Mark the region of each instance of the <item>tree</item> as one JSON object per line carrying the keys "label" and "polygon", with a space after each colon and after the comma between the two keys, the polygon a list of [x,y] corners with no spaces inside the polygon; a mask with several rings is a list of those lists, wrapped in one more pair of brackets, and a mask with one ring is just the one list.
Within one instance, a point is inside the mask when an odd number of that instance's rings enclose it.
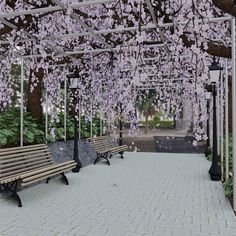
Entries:
{"label": "tree", "polygon": [[154,115],[155,113],[155,109],[154,102],[156,97],[156,93],[155,90],[148,90],[148,93],[144,92],[139,96],[138,100],[138,104],[137,106],[139,111],[143,114],[144,114],[145,118],[145,134],[149,133],[148,132],[148,121],[149,117]]}
{"label": "tree", "polygon": [[[37,73],[36,72],[37,84],[34,86],[31,85],[35,83],[36,82],[32,80],[32,72],[30,73],[29,80],[28,90],[27,105],[27,112],[30,112],[38,124],[41,124],[42,122],[42,115],[43,117],[42,110],[41,100],[42,96],[42,82],[44,74],[44,72],[42,68],[41,67]],[[32,88],[33,86],[33,90]]]}

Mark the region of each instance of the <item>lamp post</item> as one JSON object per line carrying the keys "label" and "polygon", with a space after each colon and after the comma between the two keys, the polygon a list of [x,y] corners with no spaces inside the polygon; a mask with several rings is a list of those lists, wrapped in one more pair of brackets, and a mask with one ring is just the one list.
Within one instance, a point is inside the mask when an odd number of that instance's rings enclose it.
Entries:
{"label": "lamp post", "polygon": [[217,127],[216,108],[216,97],[217,93],[216,88],[216,84],[219,80],[221,71],[223,70],[223,68],[219,66],[214,57],[213,60],[212,64],[209,67],[211,84],[212,84],[213,105],[213,145],[212,162],[211,166],[209,170],[210,177],[212,181],[220,181],[221,179],[221,169],[218,162],[219,162],[218,152],[217,147]]}
{"label": "lamp post", "polygon": [[210,111],[210,106],[211,92],[206,92],[207,109],[207,113],[208,117],[207,122],[207,138],[205,150],[205,157],[207,157],[210,153],[209,146],[210,148],[210,113],[209,109]]}
{"label": "lamp post", "polygon": [[74,117],[74,144],[73,155],[73,159],[77,164],[75,168],[71,170],[73,171],[71,172],[79,172],[81,167],[81,164],[79,160],[78,147],[78,119],[77,121],[78,115],[79,110],[78,112],[77,106],[79,103],[79,97],[76,93],[76,92],[80,86],[80,81],[74,70],[72,73],[67,76],[69,78],[70,82],[70,88],[72,91],[73,95],[73,99]]}
{"label": "lamp post", "polygon": [[122,107],[122,103],[119,103],[120,112],[119,121],[119,146],[122,146],[123,144],[123,130],[122,115],[123,110]]}

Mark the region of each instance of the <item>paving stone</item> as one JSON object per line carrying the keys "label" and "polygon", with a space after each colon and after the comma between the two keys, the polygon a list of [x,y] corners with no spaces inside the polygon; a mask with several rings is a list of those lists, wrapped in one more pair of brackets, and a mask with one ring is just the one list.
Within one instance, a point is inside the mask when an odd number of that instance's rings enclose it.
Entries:
{"label": "paving stone", "polygon": [[138,153],[126,153],[124,161],[118,157],[111,158],[111,166],[101,163],[90,165],[81,169],[80,173],[68,173],[69,186],[63,185],[59,178],[52,179],[48,185],[42,183],[25,189],[19,193],[23,202],[23,208],[17,208],[16,204],[12,199],[0,198],[0,210],[1,214],[0,229],[1,236],[76,236],[145,236],[223,236],[236,236],[236,220],[229,202],[225,197],[221,182],[211,182],[208,173],[210,164],[203,155],[197,154]]}

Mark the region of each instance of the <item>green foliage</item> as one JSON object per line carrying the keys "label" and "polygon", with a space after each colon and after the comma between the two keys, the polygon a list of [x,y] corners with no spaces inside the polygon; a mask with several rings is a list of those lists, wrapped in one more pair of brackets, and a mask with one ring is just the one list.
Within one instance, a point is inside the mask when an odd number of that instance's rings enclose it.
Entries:
{"label": "green foliage", "polygon": [[[153,120],[149,120],[148,122],[148,126],[152,129],[157,128],[173,128],[174,124],[174,121],[172,120],[162,120],[162,121],[160,120],[162,115],[164,115],[160,112],[157,112],[154,117]],[[141,124],[141,125],[145,126],[146,122],[142,121]]]}
{"label": "green foliage", "polygon": [[[233,196],[233,185],[232,176],[225,181],[223,185],[224,187],[225,192],[225,196],[229,198]],[[232,134],[230,134],[229,137],[229,141],[228,145],[229,149],[229,170],[232,171],[233,165],[233,147],[232,138]],[[212,150],[210,150],[210,152],[207,157],[208,160],[211,161],[212,161]],[[225,168],[225,155],[224,157],[224,161],[220,164],[223,165]],[[224,139],[224,143],[225,145],[225,141]]]}
{"label": "green foliage", "polygon": [[228,143],[229,151],[229,169],[232,170],[233,166],[233,147],[232,134],[230,134],[229,137],[229,145]]}
{"label": "green foliage", "polygon": [[144,92],[139,95],[138,100],[137,106],[138,110],[144,114],[144,115],[148,117],[154,113],[154,108],[153,104],[155,100],[156,96],[156,91],[154,90],[149,90],[148,93]]}
{"label": "green foliage", "polygon": [[[18,145],[20,142],[20,108],[12,108],[7,111],[3,113],[1,113],[0,118],[0,146],[11,145]],[[24,131],[23,136],[25,144],[30,144],[43,143],[46,141],[44,132],[45,128],[45,123],[38,125],[36,122],[28,112],[24,112],[24,121],[23,123],[24,127]],[[48,142],[55,142],[64,139],[64,114],[62,112],[58,114],[59,119],[59,123],[53,123],[50,128],[54,128],[55,133],[55,137],[49,134],[48,137]],[[90,122],[86,121],[84,115],[81,118],[81,138],[86,138],[90,137]],[[72,116],[68,115],[66,120],[67,126],[67,139],[73,139],[74,135],[74,120]],[[93,124],[92,129],[93,135],[98,135],[100,132],[100,119],[96,116],[93,120]]]}
{"label": "green foliage", "polygon": [[[18,108],[12,108],[6,112],[2,113],[0,117],[0,145],[4,145],[11,144],[11,145],[18,144],[20,141],[20,109]],[[32,117],[27,111],[25,114],[24,112],[24,123],[23,121],[24,131],[23,135],[24,139],[24,143],[27,144],[40,143],[44,142],[44,132],[40,130],[40,129],[33,118]]]}
{"label": "green foliage", "polygon": [[174,126],[174,121],[172,120],[162,120],[164,121],[160,121],[158,122],[158,126],[156,127],[161,128],[173,128]]}
{"label": "green foliage", "polygon": [[[151,129],[158,128],[173,128],[174,124],[174,121],[170,120],[162,121],[158,121],[150,120],[148,121],[148,125]],[[143,126],[145,126],[145,123],[147,123],[143,121],[139,123]]]}
{"label": "green foliage", "polygon": [[213,153],[211,153],[207,155],[207,160],[212,161],[212,157],[213,159],[212,154]]}
{"label": "green foliage", "polygon": [[[229,134],[229,140],[228,144],[229,150],[229,170],[232,171],[233,167],[233,145],[232,138],[232,134]],[[224,160],[222,164],[223,164],[224,167],[225,165],[225,147],[224,150]],[[225,146],[225,139],[224,141],[224,148]]]}
{"label": "green foliage", "polygon": [[206,156],[207,160],[212,161],[212,151],[211,147],[208,147],[207,152],[207,158]]}
{"label": "green foliage", "polygon": [[[55,137],[50,134],[48,136],[48,142],[53,142],[60,141],[64,139],[64,113],[62,112],[61,111],[58,115],[59,121],[60,122],[51,124],[50,129],[54,129],[55,133]],[[83,116],[81,116],[81,138],[89,138],[90,136],[90,122],[86,121],[85,117]],[[66,135],[68,140],[74,138],[74,119],[71,115],[67,115],[66,124],[67,122],[67,133]],[[97,116],[93,118],[93,124],[92,129],[93,135],[98,135],[100,132],[100,120]],[[43,122],[42,130],[44,126],[45,128],[45,124]]]}
{"label": "green foliage", "polygon": [[[85,117],[83,115],[81,118],[81,138],[89,138],[90,136],[90,125],[91,125],[89,121],[86,121]],[[100,134],[100,120],[96,115],[93,119],[92,124],[93,122],[92,127],[92,131],[93,135],[97,135]]]}
{"label": "green foliage", "polygon": [[[49,129],[54,129],[55,136],[53,136],[50,134],[48,134],[48,142],[53,142],[60,141],[64,139],[64,113],[62,112],[61,111],[58,115],[58,119],[59,117],[58,123],[55,122],[51,124],[49,124]],[[67,139],[72,139],[74,136],[74,124],[73,117],[69,115],[68,114],[66,119],[67,129]],[[43,120],[43,123],[41,127],[42,130],[45,129],[45,117]]]}
{"label": "green foliage", "polygon": [[233,196],[233,182],[232,178],[228,178],[224,183],[223,185],[224,187],[225,192],[225,196],[229,198]]}

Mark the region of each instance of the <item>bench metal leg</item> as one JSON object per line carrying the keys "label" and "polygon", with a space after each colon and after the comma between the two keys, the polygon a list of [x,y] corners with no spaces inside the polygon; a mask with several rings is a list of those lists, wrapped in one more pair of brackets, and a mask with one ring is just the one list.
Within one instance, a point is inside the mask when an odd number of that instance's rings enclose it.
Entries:
{"label": "bench metal leg", "polygon": [[4,191],[8,192],[6,191],[10,191],[11,192],[13,197],[17,200],[18,204],[18,207],[22,207],[22,203],[20,197],[17,193],[18,181],[16,181],[11,183],[5,184],[3,184],[2,187],[3,187],[2,192]]}
{"label": "bench metal leg", "polygon": [[48,184],[50,180],[50,177],[48,177],[46,181],[46,184]]}
{"label": "bench metal leg", "polygon": [[61,173],[62,176],[64,181],[65,181],[66,185],[70,185],[69,184],[68,180],[64,173]]}
{"label": "bench metal leg", "polygon": [[105,158],[107,162],[108,165],[110,165],[110,163],[108,159],[106,158]]}
{"label": "bench metal leg", "polygon": [[22,203],[20,198],[16,191],[12,190],[9,190],[12,192],[12,196],[16,199],[18,203],[18,207],[22,207]]}
{"label": "bench metal leg", "polygon": [[104,158],[107,162],[108,165],[110,165],[110,163],[107,156],[107,153],[103,154],[97,154],[97,158],[95,159],[94,164],[95,165],[100,158]]}
{"label": "bench metal leg", "polygon": [[100,156],[97,156],[97,157],[94,162],[94,166],[100,158]]}
{"label": "bench metal leg", "polygon": [[125,152],[120,152],[118,153],[122,156],[120,156],[123,160],[124,158],[123,153]]}

